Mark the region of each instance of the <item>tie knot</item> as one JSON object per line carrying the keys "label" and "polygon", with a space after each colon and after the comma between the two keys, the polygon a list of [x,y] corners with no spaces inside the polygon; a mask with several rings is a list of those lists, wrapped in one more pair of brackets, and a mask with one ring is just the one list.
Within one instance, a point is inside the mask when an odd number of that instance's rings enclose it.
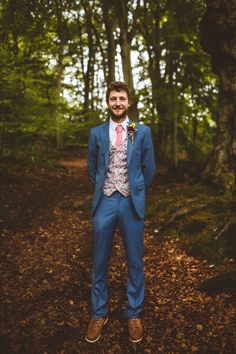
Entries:
{"label": "tie knot", "polygon": [[117,125],[116,129],[117,133],[121,133],[123,128],[122,129],[122,125]]}

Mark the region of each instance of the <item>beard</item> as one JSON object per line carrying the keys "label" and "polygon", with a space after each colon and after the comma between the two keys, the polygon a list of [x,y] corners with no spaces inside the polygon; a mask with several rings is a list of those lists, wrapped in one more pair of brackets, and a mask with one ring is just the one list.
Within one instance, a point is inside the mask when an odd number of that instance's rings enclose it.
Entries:
{"label": "beard", "polygon": [[125,108],[122,113],[118,115],[113,112],[109,107],[108,109],[111,116],[114,120],[118,120],[122,118],[125,118],[128,112],[127,108],[126,110]]}

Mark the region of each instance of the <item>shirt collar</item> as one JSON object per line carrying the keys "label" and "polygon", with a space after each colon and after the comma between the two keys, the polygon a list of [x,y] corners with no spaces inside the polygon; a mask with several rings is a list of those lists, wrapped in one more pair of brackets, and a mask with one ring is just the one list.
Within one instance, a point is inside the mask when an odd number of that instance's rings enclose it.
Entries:
{"label": "shirt collar", "polygon": [[128,124],[129,120],[128,116],[122,123],[115,123],[110,117],[110,127],[113,131],[117,131],[116,130],[117,125],[122,125],[123,129],[124,130],[125,130]]}

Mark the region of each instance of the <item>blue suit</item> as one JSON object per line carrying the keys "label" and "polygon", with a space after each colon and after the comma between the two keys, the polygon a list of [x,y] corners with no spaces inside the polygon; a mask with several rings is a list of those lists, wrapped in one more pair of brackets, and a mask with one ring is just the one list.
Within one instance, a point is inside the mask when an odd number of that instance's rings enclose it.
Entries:
{"label": "blue suit", "polygon": [[150,129],[146,126],[141,124],[137,124],[137,130],[134,137],[134,145],[128,137],[127,154],[128,178],[131,195],[128,197],[124,197],[118,192],[113,193],[110,197],[106,196],[102,193],[109,162],[109,121],[90,130],[89,144],[88,149],[88,172],[90,180],[95,186],[92,209],[93,225],[94,251],[94,261],[92,279],[92,311],[94,320],[108,315],[107,299],[107,269],[112,247],[113,239],[117,224],[119,221],[128,263],[127,303],[126,318],[139,317],[143,307],[144,293],[144,282],[142,258],[143,256],[143,232],[145,208],[145,192],[152,181],[155,173],[155,164],[153,148]]}

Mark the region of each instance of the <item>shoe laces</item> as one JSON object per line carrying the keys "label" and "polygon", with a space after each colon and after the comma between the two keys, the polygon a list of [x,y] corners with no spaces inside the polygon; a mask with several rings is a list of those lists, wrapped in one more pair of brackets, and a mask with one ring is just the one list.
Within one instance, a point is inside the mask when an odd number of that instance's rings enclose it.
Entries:
{"label": "shoe laces", "polygon": [[130,320],[129,318],[129,323],[130,327],[134,328],[135,327],[139,326],[141,324],[141,320],[138,318],[131,318]]}
{"label": "shoe laces", "polygon": [[91,326],[100,327],[100,326],[104,320],[105,319],[101,318],[97,320],[93,319],[90,324]]}

